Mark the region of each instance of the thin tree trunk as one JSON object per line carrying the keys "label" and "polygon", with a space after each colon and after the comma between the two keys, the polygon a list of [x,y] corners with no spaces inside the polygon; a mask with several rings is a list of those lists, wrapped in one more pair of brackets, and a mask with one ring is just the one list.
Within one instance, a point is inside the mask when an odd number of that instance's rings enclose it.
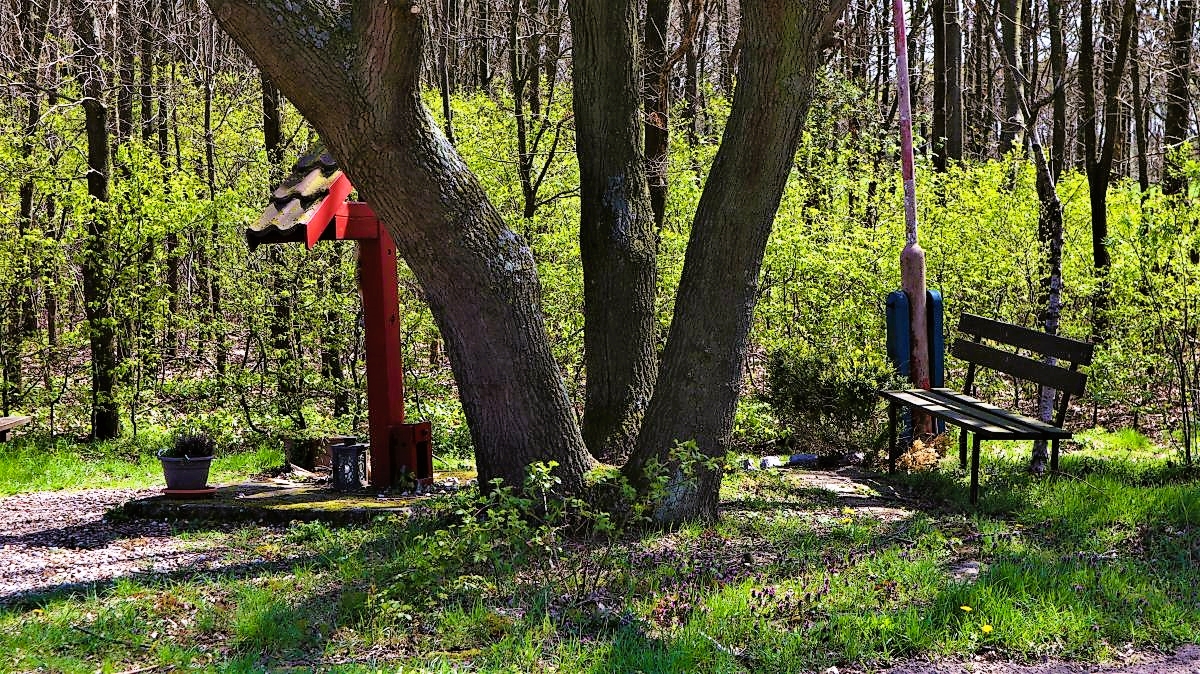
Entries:
{"label": "thin tree trunk", "polygon": [[1166,107],[1163,141],[1167,154],[1162,185],[1164,193],[1170,195],[1183,194],[1187,185],[1187,179],[1183,172],[1181,157],[1175,152],[1188,137],[1190,107],[1192,103],[1189,86],[1194,66],[1192,54],[1200,3],[1196,0],[1178,0],[1172,28],[1172,36],[1170,48],[1170,69],[1167,74]]}
{"label": "thin tree trunk", "polygon": [[944,4],[945,18],[945,55],[946,79],[945,90],[946,102],[946,138],[944,152],[947,159],[953,161],[961,161],[963,157],[963,111],[962,88],[962,28],[960,14],[959,0],[942,0]]}
{"label": "thin tree trunk", "polygon": [[1148,131],[1148,123],[1145,100],[1143,96],[1142,79],[1139,64],[1140,36],[1138,15],[1135,11],[1132,33],[1133,42],[1131,46],[1132,56],[1130,63],[1130,82],[1132,93],[1132,108],[1135,140],[1136,138],[1139,187],[1144,199],[1147,194],[1150,184],[1148,154],[1149,150]]}
{"label": "thin tree trunk", "polygon": [[1050,62],[1053,88],[1052,99],[1052,130],[1050,166],[1053,179],[1057,182],[1067,164],[1066,150],[1067,146],[1067,98],[1066,93],[1067,57],[1063,31],[1062,0],[1048,0],[1050,44]]}
{"label": "thin tree trunk", "polygon": [[[1005,68],[1003,80],[1004,84],[1003,115],[999,140],[998,152],[1001,158],[1014,148],[1016,139],[1022,127],[1020,117],[1020,101],[1024,95],[1018,82],[1013,73]],[[1022,4],[1021,0],[999,0],[998,4],[1001,27],[1001,56],[1006,62],[1017,63],[1021,40]]]}
{"label": "thin tree trunk", "polygon": [[932,137],[933,163],[936,170],[944,172],[947,167],[945,146],[947,134],[948,99],[947,92],[946,0],[931,0],[933,44],[933,65],[934,77],[932,123]]}
{"label": "thin tree trunk", "polygon": [[1091,213],[1093,264],[1098,281],[1093,298],[1093,334],[1098,340],[1106,336],[1108,323],[1107,312],[1109,304],[1108,271],[1112,261],[1108,249],[1107,197],[1118,131],[1119,109],[1118,93],[1128,55],[1135,5],[1134,0],[1114,0],[1113,7],[1120,7],[1120,15],[1112,18],[1120,25],[1115,40],[1105,40],[1106,48],[1101,50],[1105,57],[1103,80],[1104,91],[1102,127],[1098,132],[1093,50],[1093,0],[1082,0],[1079,63],[1079,77],[1082,99],[1080,126],[1084,137],[1085,155]]}
{"label": "thin tree trunk", "polygon": [[645,150],[651,207],[654,214],[655,227],[661,229],[665,220],[665,210],[668,191],[669,91],[668,74],[665,70],[667,61],[666,38],[670,23],[670,8],[673,0],[647,0],[644,38],[645,56],[643,87],[645,122]]}
{"label": "thin tree trunk", "polygon": [[[112,270],[108,245],[109,225],[107,212],[96,207],[90,214],[88,225],[87,252],[82,261],[83,287],[91,361],[92,395],[92,438],[99,440],[116,438],[120,432],[117,406],[114,399],[117,359],[114,321],[107,288]],[[88,194],[94,202],[103,203],[109,200],[109,143],[106,108],[103,98],[105,88],[104,69],[98,50],[100,40],[98,23],[86,0],[74,0],[73,7],[74,31],[79,44],[79,57],[87,140]]]}

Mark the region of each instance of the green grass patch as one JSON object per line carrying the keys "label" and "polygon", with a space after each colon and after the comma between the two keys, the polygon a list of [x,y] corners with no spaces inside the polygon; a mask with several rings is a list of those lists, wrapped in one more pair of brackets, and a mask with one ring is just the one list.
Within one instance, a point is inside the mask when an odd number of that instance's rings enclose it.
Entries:
{"label": "green grass patch", "polygon": [[448,499],[429,515],[346,529],[299,523],[280,533],[253,527],[195,538],[286,563],[235,575],[216,574],[168,584],[150,579],[126,580],[84,596],[46,598],[37,604],[0,610],[0,667],[71,672],[113,671],[153,665],[217,672],[255,671],[304,662],[338,671],[445,671],[676,672],[802,672],[838,667],[881,668],[910,657],[969,659],[984,651],[1021,662],[1051,657],[1100,662],[1128,649],[1164,649],[1200,640],[1200,489],[1190,471],[1173,465],[1135,435],[1099,433],[1063,458],[1063,475],[1051,479],[1028,476],[1020,447],[985,448],[983,499],[978,510],[967,503],[967,476],[949,460],[933,472],[891,478],[892,486],[913,498],[857,507],[803,481],[800,472],[768,471],[731,475],[723,492],[724,516],[717,523],[623,537],[612,543],[552,536],[531,544],[544,554],[523,555],[527,524],[483,518],[478,526],[453,526],[471,508],[464,498]]}
{"label": "green grass patch", "polygon": [[[91,443],[76,443],[63,439],[47,439],[36,436],[26,436],[7,443],[0,443],[0,496],[32,491],[98,488],[136,488],[162,485],[163,481],[161,465],[156,456],[156,451],[170,442],[166,436],[150,435],[135,440],[129,439]],[[281,465],[283,461],[282,450],[267,443],[243,450],[219,452],[213,463],[209,482],[221,482],[237,479]]]}

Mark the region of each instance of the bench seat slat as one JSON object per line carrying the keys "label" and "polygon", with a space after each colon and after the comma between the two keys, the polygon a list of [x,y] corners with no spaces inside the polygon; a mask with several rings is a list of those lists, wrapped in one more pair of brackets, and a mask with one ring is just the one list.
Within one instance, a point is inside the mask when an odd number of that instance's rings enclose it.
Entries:
{"label": "bench seat slat", "polygon": [[28,416],[10,416],[6,417],[0,417],[0,432],[4,432],[27,424],[31,422],[32,418]]}
{"label": "bench seat slat", "polygon": [[906,391],[885,391],[880,394],[886,398],[921,410],[938,418],[965,428],[977,433],[1009,433],[1008,429],[1001,428],[987,423],[948,407],[931,403],[918,396]]}
{"label": "bench seat slat", "polygon": [[946,388],[938,388],[924,393],[941,400],[952,400],[970,410],[975,414],[998,418],[1018,426],[1025,432],[1039,433],[1041,437],[1053,437],[1068,438],[1072,436],[1071,432],[1029,416],[1010,411],[974,397]]}
{"label": "bench seat slat", "polygon": [[1070,432],[1022,415],[1013,414],[995,406],[947,389],[937,389],[931,390],[914,389],[903,391],[883,391],[879,394],[887,399],[919,409],[936,417],[968,429],[982,438],[1015,440],[1067,438],[1072,437]]}

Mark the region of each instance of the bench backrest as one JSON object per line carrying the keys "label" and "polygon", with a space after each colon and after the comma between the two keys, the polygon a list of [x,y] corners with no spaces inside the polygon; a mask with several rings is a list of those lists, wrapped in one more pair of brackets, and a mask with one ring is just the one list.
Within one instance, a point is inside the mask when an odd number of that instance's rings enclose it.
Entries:
{"label": "bench backrest", "polygon": [[[1063,393],[1054,424],[1062,426],[1070,396],[1083,394],[1087,376],[1078,371],[1078,367],[1091,364],[1095,345],[1090,343],[1058,336],[970,314],[962,314],[958,330],[971,339],[956,339],[950,353],[969,364],[965,392],[971,393],[976,366],[987,367]],[[984,344],[985,340],[1067,362],[1066,368],[1046,364],[1040,360]]]}

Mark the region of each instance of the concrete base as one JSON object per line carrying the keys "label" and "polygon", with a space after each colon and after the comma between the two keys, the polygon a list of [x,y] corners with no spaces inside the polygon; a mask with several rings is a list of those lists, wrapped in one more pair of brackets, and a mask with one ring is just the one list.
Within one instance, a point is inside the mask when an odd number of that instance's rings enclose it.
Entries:
{"label": "concrete base", "polygon": [[292,521],[319,521],[337,525],[364,524],[379,516],[407,515],[414,504],[438,494],[451,492],[466,485],[474,477],[474,473],[436,473],[431,491],[422,495],[382,495],[371,492],[355,494],[339,493],[323,485],[275,479],[218,486],[214,495],[201,499],[182,499],[157,496],[129,501],[110,512],[110,516],[153,519],[256,522],[280,524]]}

